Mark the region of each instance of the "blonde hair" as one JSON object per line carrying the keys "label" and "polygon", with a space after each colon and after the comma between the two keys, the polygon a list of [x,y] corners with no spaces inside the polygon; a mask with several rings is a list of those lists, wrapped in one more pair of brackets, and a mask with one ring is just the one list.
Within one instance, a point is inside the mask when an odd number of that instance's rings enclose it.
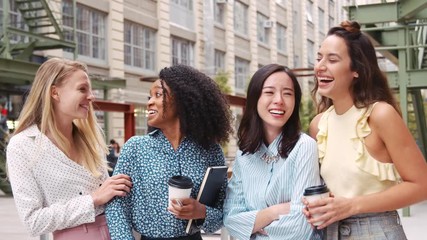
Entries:
{"label": "blonde hair", "polygon": [[[58,130],[51,95],[51,90],[53,85],[60,86],[70,75],[79,70],[88,72],[86,65],[79,62],[56,58],[52,58],[41,65],[36,73],[35,78],[27,99],[20,113],[18,120],[19,122],[14,134],[17,134],[34,124],[37,124],[41,132],[46,135],[48,130],[54,141],[61,150],[69,156],[70,150],[70,139],[68,139]],[[97,177],[101,175],[100,169],[107,169],[107,163],[105,159],[108,149],[105,143],[102,129],[97,122],[91,101],[90,101],[88,115],[87,119],[77,119],[73,121],[73,140],[75,145],[82,157],[82,165],[90,171],[93,175]]]}

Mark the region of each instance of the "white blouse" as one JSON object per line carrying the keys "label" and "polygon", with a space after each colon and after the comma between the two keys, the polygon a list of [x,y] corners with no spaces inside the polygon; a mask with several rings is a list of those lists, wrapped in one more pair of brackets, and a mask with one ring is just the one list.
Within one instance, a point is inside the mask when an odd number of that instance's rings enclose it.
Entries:
{"label": "white blouse", "polygon": [[20,217],[30,234],[34,236],[52,232],[58,230],[72,227],[87,223],[94,222],[96,216],[104,212],[104,206],[94,207],[93,198],[89,195],[98,188],[108,176],[107,169],[103,170],[103,175],[97,178],[93,176],[89,170],[71,160],[44,135],[39,131],[38,126],[34,125],[12,137],[7,147],[7,166],[15,202]]}

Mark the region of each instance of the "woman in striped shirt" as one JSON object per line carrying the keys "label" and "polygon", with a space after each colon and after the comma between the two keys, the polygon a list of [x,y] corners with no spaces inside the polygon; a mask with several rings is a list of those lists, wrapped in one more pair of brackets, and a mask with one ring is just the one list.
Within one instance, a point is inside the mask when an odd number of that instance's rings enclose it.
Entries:
{"label": "woman in striped shirt", "polygon": [[241,240],[250,239],[275,239],[280,240],[293,239],[308,239],[313,231],[302,213],[303,205],[301,201],[303,192],[306,187],[320,184],[317,149],[315,141],[307,135],[301,132],[301,127],[299,115],[299,107],[301,100],[301,89],[294,74],[286,67],[275,64],[270,64],[259,69],[253,76],[248,87],[246,107],[238,132],[239,142],[238,140],[239,149],[233,169],[233,174],[227,189],[227,195],[224,207],[224,223],[231,235]]}

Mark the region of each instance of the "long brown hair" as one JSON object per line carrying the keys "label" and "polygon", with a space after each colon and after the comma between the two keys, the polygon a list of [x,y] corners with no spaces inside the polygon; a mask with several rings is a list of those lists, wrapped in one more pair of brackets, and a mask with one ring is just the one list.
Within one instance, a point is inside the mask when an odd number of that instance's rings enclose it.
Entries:
{"label": "long brown hair", "polygon": [[[358,78],[353,80],[350,91],[352,92],[354,105],[359,108],[366,107],[377,101],[383,101],[388,103],[391,105],[400,113],[400,108],[398,106],[390,88],[386,77],[379,67],[375,50],[370,40],[365,34],[361,32],[359,23],[355,21],[347,21],[342,22],[339,26],[331,28],[326,36],[336,35],[345,41],[351,62],[350,65],[350,69],[358,73]],[[315,79],[315,86],[312,92],[313,99],[316,103],[318,113],[323,112],[332,105],[332,100],[321,95],[319,100],[317,95],[318,85],[317,79]]]}

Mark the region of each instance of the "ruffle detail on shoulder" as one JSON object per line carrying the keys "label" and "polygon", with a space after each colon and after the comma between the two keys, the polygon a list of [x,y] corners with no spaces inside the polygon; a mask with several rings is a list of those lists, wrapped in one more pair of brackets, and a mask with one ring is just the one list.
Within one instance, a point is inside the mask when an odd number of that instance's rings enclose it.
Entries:
{"label": "ruffle detail on shoulder", "polygon": [[364,138],[368,136],[371,132],[371,129],[368,124],[368,119],[370,115],[375,104],[372,104],[367,110],[363,109],[360,109],[360,117],[357,123],[356,130],[357,135],[352,138],[353,145],[357,152],[356,164],[360,169],[377,177],[379,181],[391,181],[400,182],[401,178],[395,167],[393,163],[382,163],[375,159],[369,154],[364,145]]}
{"label": "ruffle detail on shoulder", "polygon": [[317,135],[316,135],[319,159],[320,164],[321,164],[325,155],[327,142],[327,135],[328,125],[327,125],[329,113],[334,109],[332,105],[331,107],[324,112],[321,117],[318,124],[318,131]]}

